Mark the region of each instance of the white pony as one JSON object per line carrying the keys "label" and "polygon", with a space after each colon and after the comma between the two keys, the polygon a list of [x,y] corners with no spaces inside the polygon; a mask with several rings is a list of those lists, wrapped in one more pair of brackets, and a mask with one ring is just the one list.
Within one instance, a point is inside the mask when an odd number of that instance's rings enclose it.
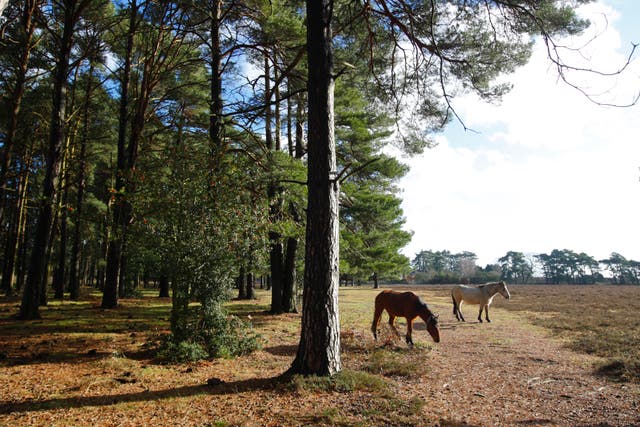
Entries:
{"label": "white pony", "polygon": [[484,309],[487,322],[490,322],[488,310],[494,296],[499,293],[506,299],[510,299],[510,294],[504,281],[493,283],[489,283],[482,285],[476,286],[458,285],[453,288],[451,292],[454,307],[453,312],[458,321],[465,321],[460,309],[461,305],[463,301],[469,304],[479,304],[480,308],[478,318],[479,322],[483,323],[481,316]]}

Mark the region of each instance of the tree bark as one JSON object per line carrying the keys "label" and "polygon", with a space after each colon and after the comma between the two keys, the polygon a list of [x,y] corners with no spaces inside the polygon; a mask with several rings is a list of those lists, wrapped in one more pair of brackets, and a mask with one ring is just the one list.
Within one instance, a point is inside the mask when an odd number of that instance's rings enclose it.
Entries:
{"label": "tree bark", "polygon": [[211,0],[211,6],[210,17],[211,21],[210,36],[211,40],[210,65],[211,70],[210,95],[210,112],[209,135],[212,165],[212,171],[218,170],[223,153],[223,136],[224,124],[223,119],[222,82],[222,50],[220,42],[220,22],[222,11],[222,5],[221,0]]}
{"label": "tree bark", "polygon": [[307,31],[309,115],[308,168],[308,200],[304,282],[301,337],[296,357],[290,371],[306,375],[333,375],[341,370],[338,294],[339,282],[339,249],[338,204],[339,184],[336,178],[336,157],[334,133],[333,92],[334,91],[331,22],[333,4],[331,0],[307,0]]}
{"label": "tree bark", "polygon": [[[283,255],[283,246],[280,233],[273,231],[269,231],[270,251],[269,257],[270,263],[271,291],[271,313],[278,314],[283,312],[283,288],[284,284]],[[264,92],[265,114],[265,142],[267,149],[271,151],[279,149],[278,145],[274,146],[274,140],[272,132],[272,125],[273,115],[271,105],[272,94],[270,77],[271,73],[270,59],[268,53],[268,49],[264,50]],[[281,206],[282,202],[281,191],[276,182],[272,182],[269,187],[268,191],[268,195],[270,203],[269,210],[269,217],[272,224],[276,224],[281,218]],[[276,134],[277,145],[280,140]]]}
{"label": "tree bark", "polygon": [[67,251],[68,229],[67,217],[68,187],[66,184],[67,177],[66,176],[68,172],[64,170],[67,167],[63,166],[63,177],[61,181],[61,187],[63,187],[63,193],[59,218],[60,231],[58,251],[58,263],[54,271],[53,285],[54,291],[54,298],[61,300],[64,298],[64,288],[66,272],[66,259]]}
{"label": "tree bark", "polygon": [[62,144],[64,140],[65,128],[66,89],[70,55],[75,24],[80,12],[79,7],[86,6],[86,2],[69,0],[65,2],[63,31],[58,48],[53,86],[53,101],[49,140],[46,156],[46,165],[42,195],[39,207],[33,246],[29,267],[20,310],[18,317],[22,319],[40,319],[39,304],[45,294],[42,293],[45,279],[53,218],[53,208],[56,198],[56,189],[59,178]]}
{"label": "tree bark", "polygon": [[162,298],[166,298],[170,297],[169,292],[169,280],[168,276],[164,274],[160,276],[159,285],[159,297]]}
{"label": "tree bark", "polygon": [[130,4],[129,26],[127,36],[127,43],[121,83],[121,89],[119,105],[119,116],[117,162],[116,192],[113,212],[113,226],[107,252],[105,278],[101,308],[117,308],[120,284],[119,280],[121,276],[123,244],[122,235],[124,229],[120,226],[126,221],[122,199],[116,195],[125,185],[124,175],[128,162],[126,158],[128,151],[126,147],[126,134],[129,122],[129,89],[131,77],[131,69],[134,35],[136,31],[138,7],[136,0],[133,0]]}
{"label": "tree bark", "polygon": [[[7,235],[5,243],[2,276],[2,283],[1,287],[7,296],[13,295],[13,277],[18,240],[19,221],[20,211],[20,195],[12,206],[12,209],[9,211],[7,227]],[[24,177],[15,181],[15,194],[22,195],[21,187],[24,185]]]}
{"label": "tree bark", "polygon": [[75,215],[76,219],[71,252],[71,257],[69,269],[69,291],[71,300],[78,300],[80,288],[80,252],[82,235],[82,231],[84,195],[86,186],[86,150],[89,138],[89,128],[90,124],[89,113],[89,109],[93,92],[92,79],[94,67],[91,62],[88,74],[87,85],[83,107],[82,134],[80,142],[79,165],[79,169],[77,179],[77,191],[75,205]]}
{"label": "tree bark", "polygon": [[[293,237],[288,237],[287,239],[285,256],[283,270],[283,292],[282,299],[283,311],[288,313],[297,312],[296,301],[296,263],[297,251],[299,243],[297,239]],[[297,114],[296,120],[295,145],[294,144],[294,137],[292,134],[293,130],[291,125],[293,118],[293,114],[291,106],[291,101],[289,98],[287,112],[287,120],[288,148],[290,156],[301,159],[304,153],[297,147],[302,147],[303,144],[301,140],[303,136],[302,131],[298,132],[298,128],[302,129],[302,114]],[[291,202],[290,207],[290,211],[292,218],[296,223],[300,223],[301,219],[298,213],[295,205]]]}
{"label": "tree bark", "polygon": [[253,299],[255,298],[254,287],[254,277],[253,273],[249,272],[247,275],[246,280],[246,298],[249,299]]}
{"label": "tree bark", "polygon": [[26,231],[28,216],[28,204],[27,191],[28,193],[30,175],[29,173],[32,164],[33,148],[33,142],[32,140],[26,158],[25,167],[23,172],[24,176],[21,180],[22,186],[20,196],[18,223],[17,244],[15,252],[17,256],[16,266],[14,267],[16,274],[16,290],[20,291],[24,284],[27,259],[27,248],[26,239],[27,241]]}
{"label": "tree bark", "polygon": [[274,110],[274,122],[275,130],[274,134],[275,148],[276,152],[281,150],[281,128],[280,95],[280,90],[278,82],[279,78],[278,71],[278,59],[277,50],[275,47],[273,50],[274,65],[273,70],[274,68],[274,97],[275,101]]}
{"label": "tree bark", "polygon": [[7,176],[10,167],[19,120],[19,116],[26,87],[28,69],[32,46],[33,37],[36,26],[34,16],[37,9],[37,0],[28,0],[24,2],[24,7],[21,16],[21,23],[25,38],[22,44],[23,49],[17,71],[10,102],[8,126],[5,136],[3,146],[0,152],[0,222],[4,217],[5,201],[6,197],[4,193],[6,184]]}
{"label": "tree bark", "polygon": [[244,264],[240,266],[240,270],[238,276],[236,280],[236,284],[238,288],[238,298],[239,300],[243,300],[247,298],[246,293],[246,289],[245,285],[246,281],[246,276]]}
{"label": "tree bark", "polygon": [[[283,245],[281,241],[281,235],[275,231],[269,231],[270,249],[270,265],[271,287],[271,313],[278,314],[283,312],[283,289],[284,285],[283,252]],[[281,218],[281,202],[280,191],[276,187],[274,183],[271,183],[268,193],[270,202],[269,213],[269,217],[272,224],[276,224]]]}
{"label": "tree bark", "polygon": [[298,242],[297,238],[289,237],[287,240],[284,263],[284,270],[282,297],[282,311],[286,313],[291,313],[296,312],[296,265],[295,265]]}
{"label": "tree bark", "polygon": [[299,94],[296,98],[296,113],[295,136],[295,154],[296,158],[302,158],[305,153],[305,148],[303,139],[304,137],[304,110],[303,105],[304,103],[302,94]]}

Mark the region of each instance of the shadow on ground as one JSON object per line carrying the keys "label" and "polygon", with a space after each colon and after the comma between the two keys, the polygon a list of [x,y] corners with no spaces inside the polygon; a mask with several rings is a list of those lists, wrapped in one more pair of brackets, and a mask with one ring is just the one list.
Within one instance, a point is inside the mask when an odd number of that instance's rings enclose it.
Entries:
{"label": "shadow on ground", "polygon": [[144,391],[133,393],[97,396],[50,399],[37,401],[15,402],[0,402],[0,414],[21,413],[25,412],[75,408],[108,406],[123,403],[147,401],[152,401],[201,395],[223,395],[262,390],[274,390],[281,382],[281,377],[270,378],[252,379],[233,382],[227,382],[212,381],[216,385],[200,384],[170,389],[153,391]]}

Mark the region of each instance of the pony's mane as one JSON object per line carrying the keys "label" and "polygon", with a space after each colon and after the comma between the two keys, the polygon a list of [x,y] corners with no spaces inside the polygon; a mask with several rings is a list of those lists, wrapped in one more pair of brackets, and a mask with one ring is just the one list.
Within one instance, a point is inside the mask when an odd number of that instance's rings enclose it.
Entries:
{"label": "pony's mane", "polygon": [[488,286],[503,285],[503,286],[505,285],[503,281],[498,281],[500,282],[495,282],[487,283],[479,285],[478,284],[478,288],[483,288]]}

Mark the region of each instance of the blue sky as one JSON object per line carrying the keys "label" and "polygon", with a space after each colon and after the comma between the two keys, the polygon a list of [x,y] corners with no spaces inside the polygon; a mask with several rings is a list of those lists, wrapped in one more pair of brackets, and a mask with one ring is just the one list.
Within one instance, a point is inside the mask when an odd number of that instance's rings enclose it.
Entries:
{"label": "blue sky", "polygon": [[[453,122],[443,134],[437,136],[438,146],[417,157],[403,160],[411,166],[411,171],[401,182],[403,207],[407,221],[406,228],[414,232],[413,241],[402,251],[411,258],[420,250],[472,251],[478,255],[478,265],[492,263],[511,250],[529,253],[548,253],[554,249],[569,249],[603,259],[615,251],[630,259],[640,260],[640,106],[625,108],[602,107],[589,102],[583,95],[560,81],[542,46],[538,46],[530,62],[507,79],[515,86],[499,105],[488,105],[471,96],[459,97],[453,104],[466,125],[476,132],[465,131],[459,123]],[[640,3],[635,0],[603,0],[582,8],[580,13],[592,21],[592,26],[583,37],[564,41],[583,48],[579,56],[568,57],[578,65],[611,72],[624,62],[633,43],[640,43]],[[570,74],[570,78],[602,101],[625,105],[640,92],[640,59],[636,59],[623,76],[604,79],[588,74]]]}

